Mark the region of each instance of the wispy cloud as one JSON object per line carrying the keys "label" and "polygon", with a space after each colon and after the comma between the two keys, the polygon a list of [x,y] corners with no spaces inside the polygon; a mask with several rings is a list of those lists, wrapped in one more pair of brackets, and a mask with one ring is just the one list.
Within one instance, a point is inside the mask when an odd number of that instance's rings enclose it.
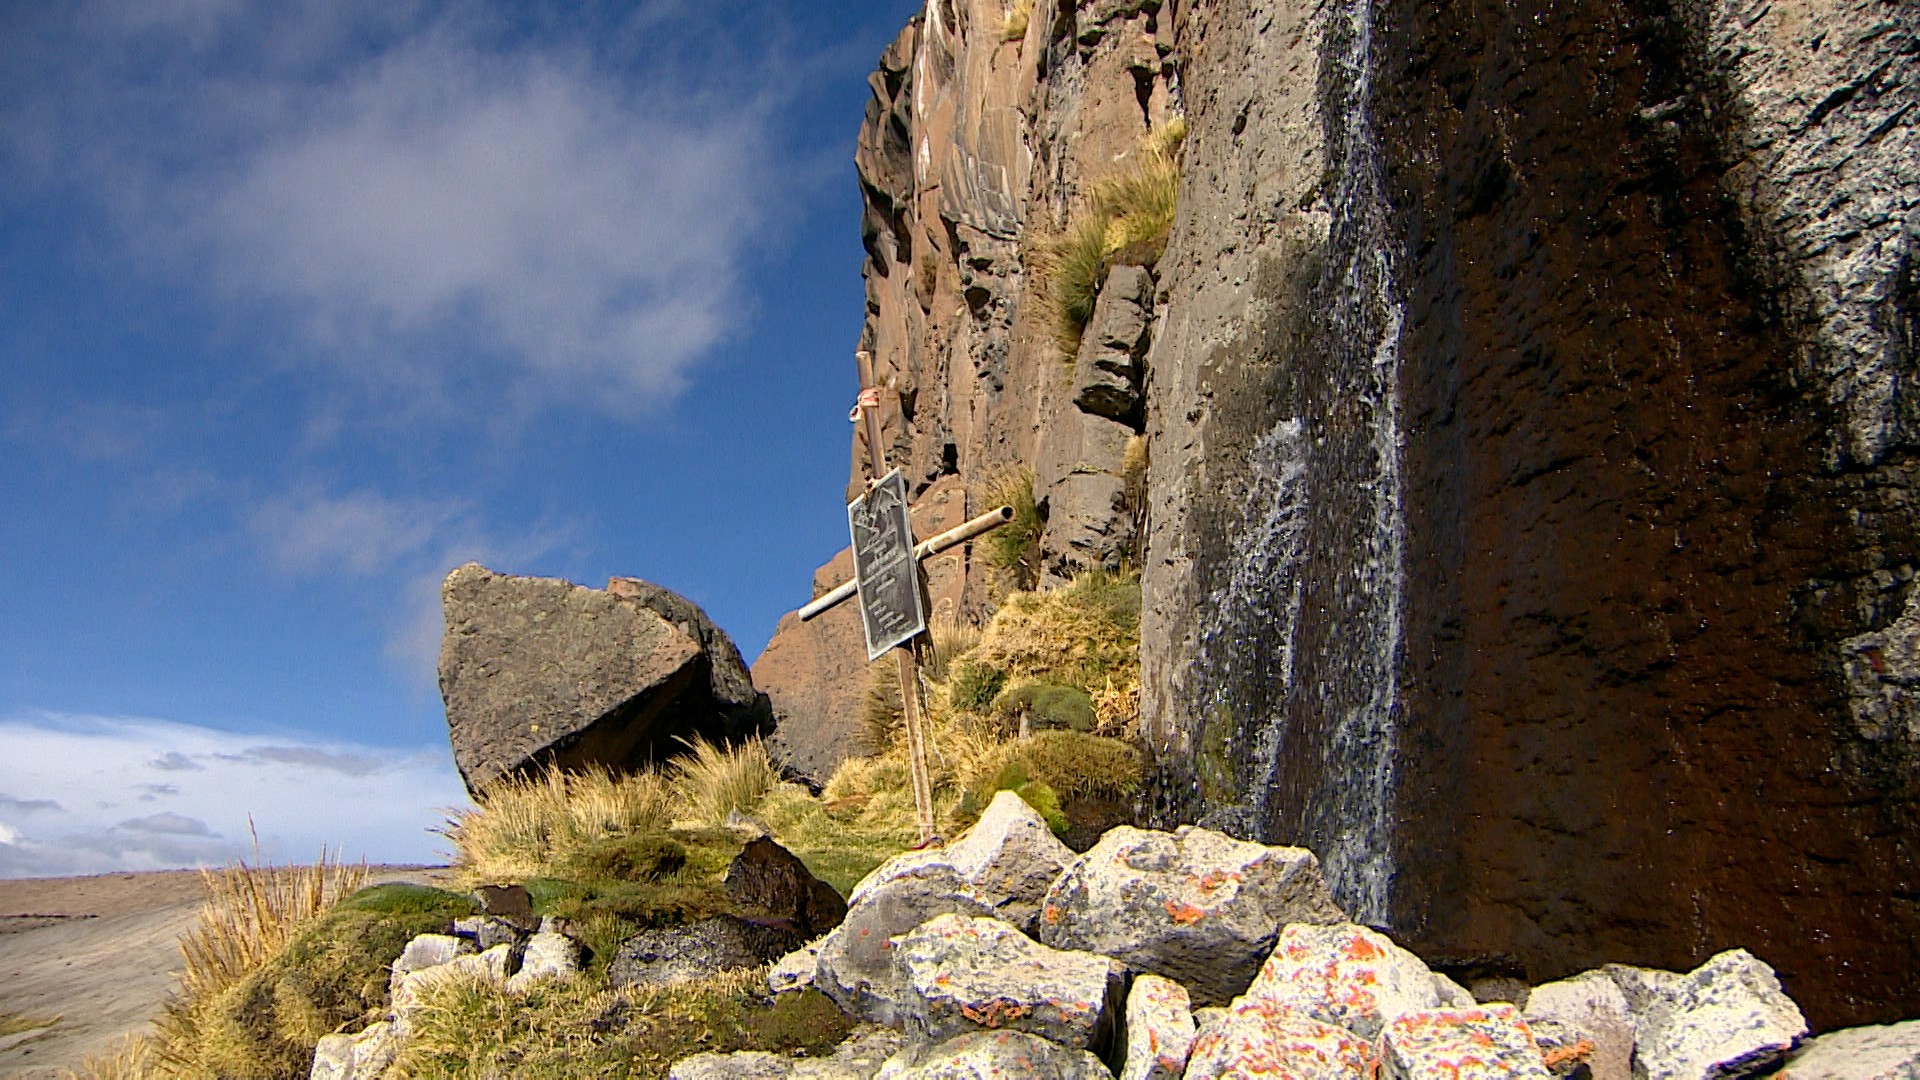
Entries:
{"label": "wispy cloud", "polygon": [[426,831],[441,820],[443,808],[465,804],[465,795],[444,746],[407,752],[347,744],[319,744],[260,732],[234,733],[166,721],[33,713],[0,719],[0,758],[9,761],[9,794],[0,800],[0,878],[222,864],[238,857],[252,857],[252,832],[257,830],[264,856],[280,861],[312,859],[324,845],[376,861],[427,861],[436,858],[436,840]]}
{"label": "wispy cloud", "polygon": [[250,312],[284,339],[287,353],[317,360],[374,396],[404,386],[407,400],[490,414],[565,404],[630,415],[673,397],[695,364],[730,333],[743,309],[741,282],[776,174],[767,108],[717,73],[681,85],[630,35],[678,5],[649,4],[632,20],[545,18],[528,27],[496,5],[440,3],[273,4],[260,0],[102,0],[21,19],[0,85],[11,107],[0,123],[0,175],[20,191],[74,190],[114,211],[124,252],[152,271],[211,283],[221,307]]}
{"label": "wispy cloud", "polygon": [[416,554],[434,542],[457,517],[458,508],[448,503],[391,498],[369,491],[354,491],[340,496],[314,493],[274,497],[256,509],[250,521],[271,562],[280,570],[296,573],[350,573],[360,575],[386,572],[399,560]]}

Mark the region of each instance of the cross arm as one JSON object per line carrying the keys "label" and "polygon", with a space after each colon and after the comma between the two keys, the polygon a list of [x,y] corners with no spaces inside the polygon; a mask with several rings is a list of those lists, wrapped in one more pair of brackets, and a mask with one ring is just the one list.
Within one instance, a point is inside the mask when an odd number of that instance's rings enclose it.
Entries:
{"label": "cross arm", "polygon": [[[1002,506],[980,515],[954,528],[919,543],[914,547],[913,554],[916,560],[922,560],[950,549],[1001,526],[1012,520],[1014,512],[1011,506]],[[851,579],[812,601],[797,612],[800,621],[809,621],[857,594],[857,581]]]}

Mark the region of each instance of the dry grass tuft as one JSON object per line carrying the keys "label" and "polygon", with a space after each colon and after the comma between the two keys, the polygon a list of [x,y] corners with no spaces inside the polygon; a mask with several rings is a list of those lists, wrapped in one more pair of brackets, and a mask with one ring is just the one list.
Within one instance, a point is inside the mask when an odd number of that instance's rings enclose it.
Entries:
{"label": "dry grass tuft", "polygon": [[1148,133],[1134,161],[1121,171],[1094,183],[1085,207],[1070,218],[1064,230],[1037,245],[1034,261],[1044,285],[1039,296],[1052,324],[1055,344],[1064,358],[1071,360],[1077,353],[1085,325],[1092,315],[1097,294],[1111,266],[1121,264],[1155,265],[1164,250],[1177,210],[1181,147],[1187,131],[1184,119],[1176,117]]}
{"label": "dry grass tuft", "polygon": [[722,826],[731,811],[751,813],[779,781],[778,772],[759,737],[745,740],[733,747],[726,748],[697,737],[685,743],[690,753],[674,760],[670,766],[672,781],[684,812],[697,822],[710,827]]}
{"label": "dry grass tuft", "polygon": [[988,475],[975,492],[978,504],[990,507],[1004,505],[1013,507],[1014,515],[1010,521],[986,535],[981,542],[986,563],[1004,572],[1015,590],[1032,588],[1039,575],[1039,543],[1044,527],[1033,489],[1034,479],[1032,470],[1023,465],[1000,469]]}
{"label": "dry grass tuft", "polygon": [[185,966],[180,978],[179,995],[189,1001],[208,999],[231,986],[282,951],[297,927],[366,885],[367,865],[337,863],[324,848],[314,866],[286,867],[240,863],[222,871],[203,871],[207,894],[197,922],[180,941]]}
{"label": "dry grass tuft", "polygon": [[1026,35],[1031,18],[1033,7],[1033,0],[1016,0],[1011,9],[1006,13],[1002,28],[1002,39],[1009,42],[1022,40]]}
{"label": "dry grass tuft", "polygon": [[1008,681],[1022,679],[1041,679],[1086,690],[1105,689],[1109,680],[1119,687],[1138,682],[1140,593],[1139,579],[1133,572],[1115,574],[1097,570],[1082,573],[1065,587],[1041,592],[1018,593],[1008,597],[985,630],[979,645],[955,665],[977,664],[1006,674]]}
{"label": "dry grass tuft", "polygon": [[674,798],[666,780],[654,771],[618,777],[602,767],[572,774],[550,767],[532,775],[504,777],[484,790],[473,809],[455,811],[440,831],[454,845],[456,869],[469,881],[516,881],[540,875],[605,839],[666,828],[674,812]]}
{"label": "dry grass tuft", "polygon": [[104,1054],[87,1056],[80,1066],[65,1070],[65,1080],[155,1080],[164,1075],[160,1070],[155,1041],[149,1035],[128,1035],[114,1050]]}

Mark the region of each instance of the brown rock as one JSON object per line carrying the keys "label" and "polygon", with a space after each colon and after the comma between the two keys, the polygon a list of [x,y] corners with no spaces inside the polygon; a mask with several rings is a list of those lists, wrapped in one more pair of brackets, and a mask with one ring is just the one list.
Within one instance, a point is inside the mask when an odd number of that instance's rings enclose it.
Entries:
{"label": "brown rock", "polygon": [[749,841],[729,865],[723,881],[724,892],[742,914],[772,919],[792,926],[803,940],[811,939],[838,926],[847,913],[847,902],[831,885],[815,877],[797,856],[765,836]]}

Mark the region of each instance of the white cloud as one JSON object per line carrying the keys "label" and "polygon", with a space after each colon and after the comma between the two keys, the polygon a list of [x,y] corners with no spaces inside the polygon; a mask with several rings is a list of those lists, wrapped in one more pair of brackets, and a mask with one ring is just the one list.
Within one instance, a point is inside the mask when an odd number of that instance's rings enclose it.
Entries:
{"label": "white cloud", "polygon": [[44,13],[27,20],[14,58],[30,66],[14,82],[12,118],[0,118],[0,181],[10,158],[21,175],[72,186],[116,211],[128,252],[153,270],[207,284],[221,308],[261,316],[291,354],[318,359],[372,396],[416,406],[423,400],[488,418],[559,404],[630,415],[672,398],[697,362],[727,336],[742,312],[741,277],[777,176],[763,107],[725,82],[738,75],[695,71],[707,85],[679,86],[647,45],[609,53],[589,17],[548,19],[539,32],[520,32],[504,9],[488,3],[283,5],[243,0],[101,0],[70,19]]}
{"label": "white cloud", "polygon": [[466,797],[445,747],[404,751],[348,744],[320,744],[275,733],[234,733],[167,721],[35,713],[0,719],[0,760],[9,761],[8,796],[0,805],[0,878],[219,865],[253,854],[251,832],[258,831],[262,856],[275,861],[311,861],[323,846],[377,862],[438,861],[441,841],[426,831],[440,822],[447,807],[466,805]]}
{"label": "white cloud", "polygon": [[450,504],[389,498],[367,490],[337,496],[311,492],[271,499],[254,511],[250,524],[265,545],[267,556],[281,570],[296,573],[349,573],[364,575],[385,572],[396,562],[423,550],[456,518],[456,508]]}

